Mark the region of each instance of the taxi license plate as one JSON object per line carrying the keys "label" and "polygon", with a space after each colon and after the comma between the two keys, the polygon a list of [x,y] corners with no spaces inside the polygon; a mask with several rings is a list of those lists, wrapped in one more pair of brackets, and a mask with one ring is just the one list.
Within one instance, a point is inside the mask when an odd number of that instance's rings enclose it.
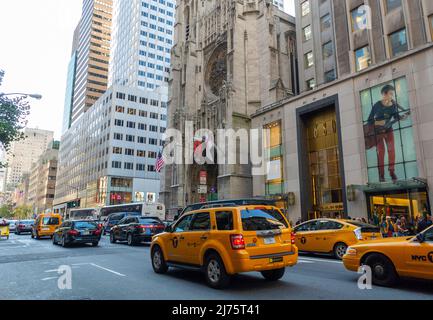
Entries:
{"label": "taxi license plate", "polygon": [[264,244],[267,245],[275,244],[276,242],[275,237],[267,237],[265,238],[264,239]]}
{"label": "taxi license plate", "polygon": [[273,257],[275,258],[270,258],[270,263],[274,263],[283,262],[283,257]]}
{"label": "taxi license plate", "polygon": [[50,231],[50,228],[44,228],[41,230],[46,231]]}

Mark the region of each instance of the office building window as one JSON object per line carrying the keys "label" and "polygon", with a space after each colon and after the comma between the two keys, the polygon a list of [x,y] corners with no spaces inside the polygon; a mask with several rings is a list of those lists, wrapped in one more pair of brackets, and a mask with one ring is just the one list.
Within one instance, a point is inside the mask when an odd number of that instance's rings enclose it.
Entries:
{"label": "office building window", "polygon": [[312,37],[312,30],[311,25],[309,25],[304,28],[303,29],[303,40],[306,41],[310,40]]}
{"label": "office building window", "polygon": [[354,32],[359,30],[363,30],[367,24],[367,11],[362,9],[360,7],[357,8],[351,11],[351,14],[352,30]]}
{"label": "office building window", "polygon": [[134,166],[134,164],[129,162],[125,162],[124,165],[124,169],[127,170],[133,170]]}
{"label": "office building window", "polygon": [[387,12],[389,12],[397,8],[401,7],[402,3],[401,0],[386,0],[386,8]]}
{"label": "office building window", "polygon": [[142,150],[137,150],[137,157],[146,157],[146,151]]}
{"label": "office building window", "polygon": [[309,51],[311,52],[306,53],[305,56],[305,67],[308,68],[312,67],[314,64],[314,57],[313,52]]}
{"label": "office building window", "polygon": [[325,82],[328,83],[326,82],[331,82],[335,80],[336,78],[336,74],[335,69],[333,69],[324,73]]}
{"label": "office building window", "polygon": [[122,162],[117,161],[113,161],[112,164],[112,168],[121,169],[122,165]]}
{"label": "office building window", "polygon": [[406,29],[402,29],[402,30],[396,32],[390,35],[389,38],[391,51],[392,57],[397,56],[407,51],[408,47]]}
{"label": "office building window", "polygon": [[311,79],[306,81],[307,90],[309,91],[314,89],[316,85],[316,83],[315,79]]}
{"label": "office building window", "polygon": [[369,67],[371,63],[370,51],[369,46],[366,46],[355,51],[356,67],[356,71],[360,71]]}
{"label": "office building window", "polygon": [[323,55],[323,59],[326,59],[330,57],[334,54],[333,45],[332,41],[328,41],[330,42],[325,43],[322,48]]}
{"label": "office building window", "polygon": [[328,30],[330,27],[331,29],[331,18],[330,14],[327,14],[321,18],[321,30],[322,32]]}
{"label": "office building window", "polygon": [[122,148],[118,147],[113,147],[113,154],[122,154]]}
{"label": "office building window", "polygon": [[311,10],[310,5],[310,1],[308,0],[306,1],[304,1],[301,5],[301,9],[302,15],[303,17],[308,15],[309,14]]}
{"label": "office building window", "polygon": [[125,155],[130,156],[134,156],[135,150],[133,149],[126,148],[125,151]]}

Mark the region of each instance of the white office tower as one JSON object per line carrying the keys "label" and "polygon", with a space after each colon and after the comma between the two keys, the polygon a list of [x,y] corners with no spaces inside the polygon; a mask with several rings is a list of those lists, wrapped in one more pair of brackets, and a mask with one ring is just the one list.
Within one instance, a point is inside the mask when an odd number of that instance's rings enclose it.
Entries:
{"label": "white office tower", "polygon": [[115,0],[113,12],[113,26],[112,43],[109,78],[109,85],[119,85],[152,90],[162,86],[168,86],[171,50],[173,43],[173,34],[175,19],[175,0],[131,0],[127,1]]}

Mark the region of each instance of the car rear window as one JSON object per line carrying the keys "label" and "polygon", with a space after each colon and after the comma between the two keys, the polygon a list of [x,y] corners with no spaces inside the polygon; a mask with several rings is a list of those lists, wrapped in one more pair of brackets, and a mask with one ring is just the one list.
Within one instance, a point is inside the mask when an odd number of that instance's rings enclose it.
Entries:
{"label": "car rear window", "polygon": [[47,217],[42,219],[42,225],[48,226],[51,225],[59,225],[59,218],[53,217]]}
{"label": "car rear window", "polygon": [[140,218],[139,221],[140,224],[162,224],[162,221],[160,219],[154,218]]}
{"label": "car rear window", "polygon": [[252,209],[250,210],[242,210],[241,215],[242,223],[244,231],[253,231],[272,230],[288,228],[287,222],[281,214],[281,213],[276,210],[266,209]]}
{"label": "car rear window", "polygon": [[74,227],[77,229],[96,229],[97,227],[96,223],[84,221],[82,222],[76,222],[74,223]]}
{"label": "car rear window", "polygon": [[29,225],[34,223],[35,222],[31,220],[29,221],[21,221],[21,224]]}

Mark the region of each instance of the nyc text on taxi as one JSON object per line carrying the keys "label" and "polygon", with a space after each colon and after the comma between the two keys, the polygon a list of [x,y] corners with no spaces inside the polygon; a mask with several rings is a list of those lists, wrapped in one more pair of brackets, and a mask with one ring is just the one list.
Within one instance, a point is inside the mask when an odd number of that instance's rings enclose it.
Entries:
{"label": "nyc text on taxi", "polygon": [[344,265],[348,270],[357,272],[360,266],[365,265],[371,268],[373,283],[380,286],[392,286],[401,277],[416,278],[420,279],[433,280],[433,226],[422,233],[414,237],[388,238],[380,240],[370,241],[349,247],[346,254],[343,259]]}
{"label": "nyc text on taxi", "polygon": [[298,258],[298,251],[294,243],[294,236],[287,220],[277,208],[268,206],[239,206],[234,207],[205,209],[191,212],[186,214],[165,232],[154,237],[151,248],[151,256],[153,268],[156,273],[166,273],[169,267],[191,268],[204,272],[208,285],[214,288],[224,288],[229,284],[231,275],[246,272],[256,271],[261,272],[265,279],[272,281],[280,280],[284,275],[286,267],[296,265]]}

